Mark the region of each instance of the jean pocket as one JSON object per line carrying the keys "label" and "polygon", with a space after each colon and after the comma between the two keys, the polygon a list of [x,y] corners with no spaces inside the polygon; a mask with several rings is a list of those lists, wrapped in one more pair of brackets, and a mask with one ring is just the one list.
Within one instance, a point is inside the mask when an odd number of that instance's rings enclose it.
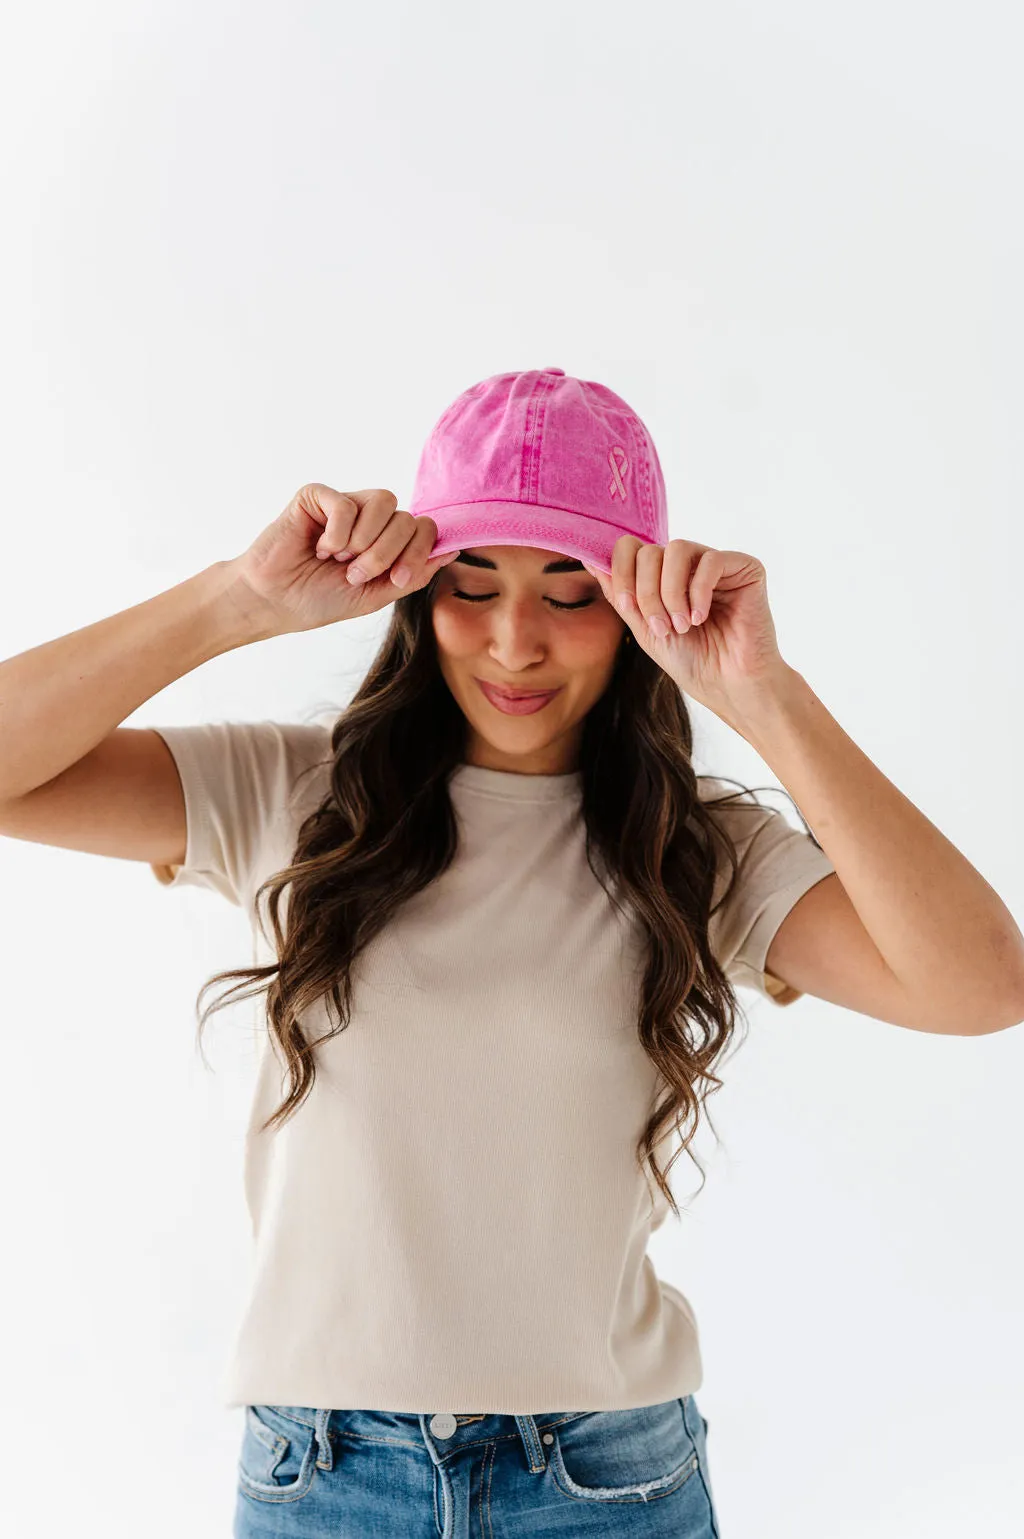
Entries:
{"label": "jean pocket", "polygon": [[314,1426],[287,1414],[279,1407],[267,1405],[247,1405],[238,1471],[241,1490],[255,1499],[270,1502],[293,1501],[305,1495],[312,1483],[316,1467],[316,1443]]}
{"label": "jean pocket", "polygon": [[676,1399],[632,1409],[584,1413],[550,1429],[553,1440],[549,1453],[552,1478],[564,1495],[581,1500],[608,1501],[650,1501],[677,1491],[699,1468],[698,1452],[683,1415],[680,1400]]}

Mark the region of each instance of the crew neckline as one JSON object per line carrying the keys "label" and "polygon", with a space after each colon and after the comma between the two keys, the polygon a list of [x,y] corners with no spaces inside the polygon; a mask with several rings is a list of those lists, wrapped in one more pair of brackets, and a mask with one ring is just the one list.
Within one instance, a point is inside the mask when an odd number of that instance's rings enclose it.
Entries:
{"label": "crew neckline", "polygon": [[450,787],[483,793],[509,800],[530,801],[556,801],[578,796],[582,785],[582,772],[578,770],[556,774],[534,774],[500,770],[473,764],[459,763],[448,778]]}

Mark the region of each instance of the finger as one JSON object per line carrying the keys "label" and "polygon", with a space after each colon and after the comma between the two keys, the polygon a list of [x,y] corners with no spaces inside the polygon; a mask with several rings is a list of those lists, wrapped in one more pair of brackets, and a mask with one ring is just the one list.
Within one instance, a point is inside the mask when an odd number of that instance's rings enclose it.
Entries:
{"label": "finger", "polygon": [[387,571],[405,550],[416,534],[416,521],[408,511],[396,509],[392,511],[381,533],[364,549],[358,550],[356,533],[350,535],[350,546],[358,551],[345,573],[348,583],[355,585],[361,582],[367,582]]}
{"label": "finger", "polygon": [[459,549],[431,559],[430,553],[437,541],[437,525],[429,516],[415,516],[413,520],[415,527],[412,537],[391,567],[390,578],[396,587],[405,587],[413,583],[420,587],[442,566],[453,560],[460,554]]}
{"label": "finger", "polygon": [[725,555],[722,551],[706,548],[689,578],[689,603],[691,623],[695,625],[701,623],[707,616],[710,610],[715,587],[723,573],[725,566]]}
{"label": "finger", "polygon": [[662,598],[675,631],[680,634],[685,634],[691,626],[689,593],[691,573],[704,548],[690,541],[675,539],[666,544],[662,571],[661,590]]}
{"label": "finger", "polygon": [[637,536],[623,535],[617,539],[613,548],[611,582],[615,607],[629,623],[633,624],[639,618],[636,597],[636,554],[643,543]]}
{"label": "finger", "polygon": [[[296,493],[292,506],[305,516],[316,538],[316,554],[321,555],[321,543],[330,543],[332,529],[336,529],[340,520],[347,520],[347,526],[351,525],[358,512],[358,506],[350,496],[322,483],[308,483]],[[331,554],[331,550],[325,550],[323,554]]]}
{"label": "finger", "polygon": [[388,489],[375,488],[337,495],[337,502],[324,535],[318,543],[318,551],[323,546],[339,560],[347,560],[366,551],[381,534],[397,507],[397,496]]}
{"label": "finger", "polygon": [[637,553],[636,565],[637,581],[637,599],[640,610],[649,632],[660,639],[672,630],[670,619],[662,601],[661,592],[664,548],[657,544],[643,544]]}

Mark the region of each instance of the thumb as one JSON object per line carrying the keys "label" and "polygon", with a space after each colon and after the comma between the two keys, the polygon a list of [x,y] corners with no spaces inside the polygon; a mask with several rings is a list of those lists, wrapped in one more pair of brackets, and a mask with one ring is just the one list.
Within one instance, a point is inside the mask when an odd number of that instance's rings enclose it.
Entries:
{"label": "thumb", "polygon": [[586,572],[597,580],[604,596],[609,603],[614,603],[613,590],[610,576],[584,562],[581,562]]}
{"label": "thumb", "polygon": [[[391,583],[392,590],[396,587],[411,593],[427,585],[437,573],[456,559],[460,553],[460,548],[435,557],[431,556],[427,558],[419,575],[415,580],[409,574],[404,582],[396,585],[391,571],[381,574],[381,583]],[[400,557],[395,566],[403,565]]]}

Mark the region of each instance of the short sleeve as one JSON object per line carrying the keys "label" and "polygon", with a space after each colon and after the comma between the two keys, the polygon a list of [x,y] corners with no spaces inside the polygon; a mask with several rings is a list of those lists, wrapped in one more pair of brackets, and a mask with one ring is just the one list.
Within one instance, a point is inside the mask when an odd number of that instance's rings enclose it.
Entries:
{"label": "short sleeve", "polygon": [[177,766],[184,796],[186,816],[186,852],[183,866],[150,864],[155,878],[168,888],[189,885],[210,888],[238,906],[247,907],[264,877],[288,864],[300,822],[297,810],[304,805],[300,789],[316,779],[314,765],[330,763],[330,726],[261,721],[154,727],[166,744]]}
{"label": "short sleeve", "polygon": [[[768,949],[785,916],[808,890],[836,870],[832,861],[809,833],[797,827],[780,811],[740,798],[707,810],[728,832],[736,845],[738,865],[732,892],[710,920],[709,938],[714,954],[731,982],[754,989],[778,1005],[789,1005],[802,994],[764,970]],[[710,777],[699,777],[701,800],[730,794],[734,787]],[[732,867],[722,852],[715,894],[716,903],[727,885]]]}

